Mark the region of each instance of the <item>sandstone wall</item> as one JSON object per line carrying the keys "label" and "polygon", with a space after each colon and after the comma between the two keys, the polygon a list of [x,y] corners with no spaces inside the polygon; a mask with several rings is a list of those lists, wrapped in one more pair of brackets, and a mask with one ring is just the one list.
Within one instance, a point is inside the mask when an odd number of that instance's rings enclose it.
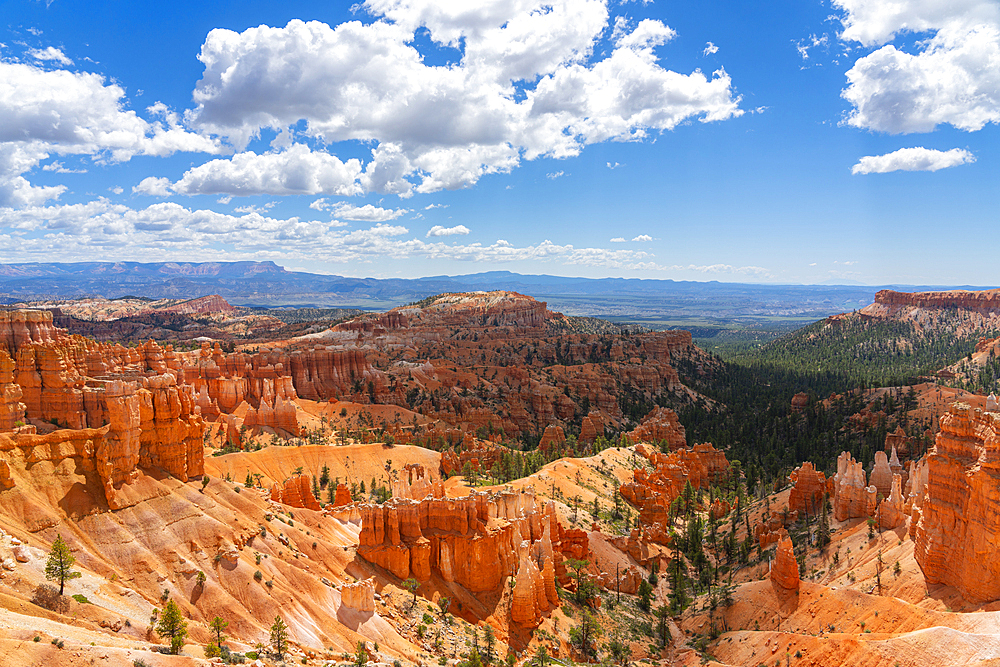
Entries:
{"label": "sandstone wall", "polygon": [[926,482],[923,486],[923,494],[914,499],[911,529],[915,538],[914,555],[928,582],[955,586],[969,602],[982,603],[1000,599],[1000,542],[996,539],[1000,531],[1000,414],[971,409],[967,404],[956,403],[940,419],[940,429],[934,447],[926,456]]}

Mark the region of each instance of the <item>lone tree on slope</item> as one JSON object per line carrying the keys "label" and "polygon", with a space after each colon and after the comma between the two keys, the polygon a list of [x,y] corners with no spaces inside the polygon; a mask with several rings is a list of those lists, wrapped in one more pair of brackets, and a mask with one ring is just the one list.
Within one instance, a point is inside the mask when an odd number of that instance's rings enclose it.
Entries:
{"label": "lone tree on slope", "polygon": [[65,581],[81,577],[81,572],[72,570],[75,560],[66,544],[62,539],[60,534],[56,539],[52,546],[45,568],[46,580],[59,580],[59,595],[63,596]]}
{"label": "lone tree on slope", "polygon": [[273,651],[279,660],[283,660],[284,654],[287,650],[288,644],[288,631],[287,627],[280,615],[275,617],[275,620],[270,629],[270,641]]}
{"label": "lone tree on slope", "polygon": [[180,610],[175,601],[171,599],[168,602],[163,611],[156,628],[157,634],[161,637],[169,637],[171,649],[171,654],[175,655],[179,653],[185,642],[187,635],[187,624],[184,620]]}

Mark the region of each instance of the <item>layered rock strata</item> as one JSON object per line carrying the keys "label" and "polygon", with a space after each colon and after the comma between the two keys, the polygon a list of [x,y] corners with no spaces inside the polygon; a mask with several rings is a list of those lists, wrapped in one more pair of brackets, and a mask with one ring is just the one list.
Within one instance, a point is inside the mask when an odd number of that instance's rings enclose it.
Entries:
{"label": "layered rock strata", "polygon": [[838,471],[834,479],[833,494],[834,517],[839,521],[845,521],[854,518],[872,517],[876,509],[876,503],[877,491],[876,487],[867,485],[866,478],[861,462],[855,461],[849,452],[843,452],[838,458]]}
{"label": "layered rock strata", "polygon": [[352,584],[343,584],[340,590],[342,605],[363,612],[374,612],[375,606],[374,596],[375,592],[375,578],[369,578]]}
{"label": "layered rock strata", "polygon": [[954,586],[969,602],[982,603],[1000,599],[1000,544],[996,537],[1000,532],[1000,414],[975,410],[965,403],[956,403],[940,419],[940,429],[934,446],[926,457],[926,482],[922,484],[923,493],[914,498],[911,528],[915,539],[914,555],[928,583]]}
{"label": "layered rock strata", "polygon": [[358,555],[403,579],[411,577],[427,582],[433,571],[449,582],[456,582],[473,592],[498,591],[506,578],[516,574],[515,603],[511,612],[515,622],[527,625],[536,624],[542,612],[559,603],[555,587],[557,571],[564,558],[586,556],[587,550],[577,534],[564,530],[557,520],[552,502],[540,505],[533,495],[509,492],[491,494],[475,492],[466,497],[457,499],[425,498],[420,501],[394,498],[382,505],[360,505],[361,525]]}
{"label": "layered rock strata", "polygon": [[806,462],[792,473],[790,477],[793,487],[789,493],[788,504],[790,511],[803,512],[813,516],[817,515],[821,509],[824,495],[827,491],[827,481],[823,472],[816,470],[811,462]]}
{"label": "layered rock strata", "polygon": [[311,489],[309,477],[302,475],[297,475],[286,480],[283,485],[273,484],[270,497],[272,501],[277,502],[293,507],[308,509],[319,511],[321,508]]}
{"label": "layered rock strata", "polygon": [[669,449],[674,450],[686,447],[686,433],[675,412],[669,408],[657,407],[644,417],[637,428],[625,435],[630,443],[638,443],[642,442],[657,443],[665,441],[668,445]]}

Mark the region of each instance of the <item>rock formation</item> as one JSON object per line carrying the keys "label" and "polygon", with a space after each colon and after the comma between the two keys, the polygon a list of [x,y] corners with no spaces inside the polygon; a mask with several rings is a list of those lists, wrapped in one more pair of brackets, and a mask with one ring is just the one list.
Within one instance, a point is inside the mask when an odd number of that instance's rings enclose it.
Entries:
{"label": "rock formation", "polygon": [[340,591],[342,605],[363,612],[374,612],[375,606],[374,602],[375,586],[375,580],[373,577],[350,584],[343,584]]}
{"label": "rock formation", "polygon": [[650,442],[655,444],[665,440],[671,450],[679,449],[687,446],[685,429],[680,423],[675,412],[669,408],[657,407],[645,416],[637,428],[625,435],[630,443]]}
{"label": "rock formation", "polygon": [[270,498],[274,501],[293,507],[308,509],[319,511],[321,508],[311,489],[309,477],[302,475],[297,475],[288,479],[280,486],[276,484],[272,487]]}
{"label": "rock formation", "polygon": [[794,485],[789,494],[788,503],[789,509],[798,512],[804,512],[812,516],[816,515],[820,512],[824,495],[827,490],[827,483],[824,473],[816,470],[811,462],[805,462],[791,474],[791,481]]}
{"label": "rock formation", "polygon": [[894,474],[890,494],[879,503],[876,517],[880,530],[887,530],[896,528],[904,524],[906,520],[905,505],[902,493],[902,480],[899,474]]}
{"label": "rock formation", "polygon": [[620,492],[623,498],[639,510],[639,523],[648,539],[662,542],[667,535],[668,515],[670,505],[683,491],[686,482],[690,482],[694,488],[706,488],[729,468],[724,454],[706,442],[689,449],[681,449],[664,454],[645,445],[636,445],[636,452],[645,456],[654,466],[652,473],[642,468],[634,470],[632,482],[621,485]]}
{"label": "rock formation", "polygon": [[555,587],[556,571],[565,558],[586,557],[587,550],[576,533],[582,533],[585,546],[586,532],[564,530],[557,520],[551,502],[539,507],[533,495],[510,492],[473,494],[457,499],[429,498],[418,501],[394,498],[382,505],[361,505],[361,531],[358,555],[404,579],[410,576],[426,582],[434,571],[446,581],[458,583],[473,592],[498,591],[506,578],[516,574],[515,604],[511,611],[515,621],[524,625],[537,624],[541,612],[559,603]]}
{"label": "rock formation", "polygon": [[869,484],[875,487],[880,499],[888,498],[891,491],[893,480],[893,474],[885,451],[876,451],[875,456],[874,465],[869,478]]}
{"label": "rock formation", "polygon": [[428,496],[442,499],[445,495],[443,483],[440,479],[434,480],[432,474],[426,471],[423,466],[416,464],[407,464],[399,473],[398,477],[392,481],[392,496],[398,498],[405,498],[415,500],[421,500]]}
{"label": "rock formation", "polygon": [[798,565],[795,556],[791,539],[785,534],[780,541],[776,550],[775,557],[771,564],[770,573],[770,579],[772,583],[787,591],[798,591],[800,582]]}
{"label": "rock formation", "polygon": [[980,603],[1000,599],[1000,543],[995,539],[1000,530],[1000,415],[974,410],[964,403],[956,403],[940,419],[940,429],[934,446],[926,457],[927,473],[922,495],[914,499],[911,529],[915,539],[914,555],[928,583],[955,586],[969,602]]}
{"label": "rock formation", "polygon": [[553,446],[557,446],[565,443],[566,439],[564,431],[562,427],[554,424],[550,424],[546,428],[539,443],[539,448],[542,452],[547,454]]}
{"label": "rock formation", "polygon": [[336,488],[335,495],[334,506],[339,507],[351,504],[353,501],[350,491],[347,485],[343,483],[339,483]]}
{"label": "rock formation", "polygon": [[866,477],[861,463],[855,461],[849,452],[843,452],[838,458],[838,471],[834,479],[834,488],[833,503],[835,520],[844,521],[853,518],[869,517],[874,516],[877,490],[875,486],[866,486]]}

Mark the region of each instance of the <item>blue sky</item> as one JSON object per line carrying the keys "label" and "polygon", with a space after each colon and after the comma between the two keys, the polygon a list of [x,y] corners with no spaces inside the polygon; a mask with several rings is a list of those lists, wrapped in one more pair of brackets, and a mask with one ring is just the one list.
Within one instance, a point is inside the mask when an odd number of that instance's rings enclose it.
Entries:
{"label": "blue sky", "polygon": [[0,262],[106,260],[158,261],[271,260],[290,268],[352,276],[409,277],[502,269],[516,272],[739,282],[995,284],[1000,104],[1000,4],[993,0],[848,0],[757,4],[713,0],[697,3],[536,0],[369,0],[352,7],[340,2],[146,3],[0,0]]}

